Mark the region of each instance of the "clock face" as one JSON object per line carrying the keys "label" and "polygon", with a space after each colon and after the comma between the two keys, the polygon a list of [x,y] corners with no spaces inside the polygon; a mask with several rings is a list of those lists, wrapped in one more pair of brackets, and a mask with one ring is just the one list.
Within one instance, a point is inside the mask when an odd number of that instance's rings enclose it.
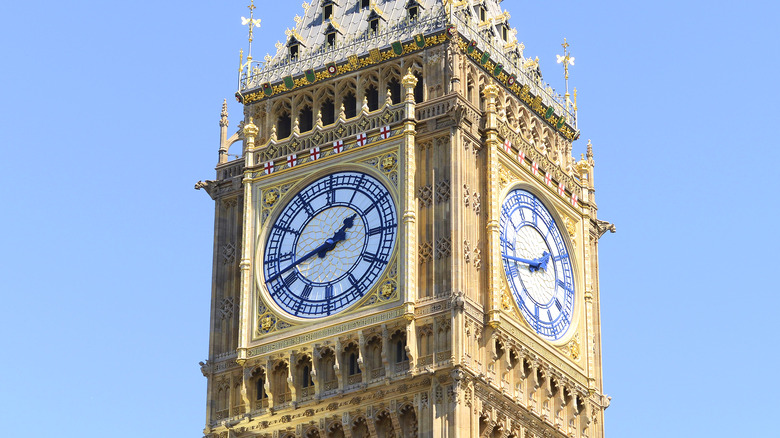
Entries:
{"label": "clock face", "polygon": [[396,208],[390,193],[375,177],[359,172],[336,172],[318,179],[305,187],[292,197],[272,225],[267,238],[263,260],[263,272],[270,296],[282,309],[292,315],[305,318],[316,318],[335,314],[362,298],[378,280],[388,264],[395,245],[398,225]]}
{"label": "clock face", "polygon": [[572,264],[560,230],[551,214],[538,197],[527,191],[520,189],[515,189],[509,193],[502,204],[500,221],[501,237],[501,255],[506,278],[515,300],[525,319],[538,334],[549,340],[558,340],[566,333],[572,322],[575,293]]}

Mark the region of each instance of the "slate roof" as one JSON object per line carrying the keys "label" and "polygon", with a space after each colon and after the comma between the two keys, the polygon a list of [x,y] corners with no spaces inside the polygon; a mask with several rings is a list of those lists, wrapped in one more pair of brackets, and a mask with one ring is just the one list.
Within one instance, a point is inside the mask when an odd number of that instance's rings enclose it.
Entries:
{"label": "slate roof", "polygon": [[[277,46],[277,52],[268,60],[256,64],[262,72],[258,78],[254,78],[246,88],[253,88],[261,82],[274,82],[289,74],[299,74],[309,68],[319,68],[328,63],[343,61],[350,55],[367,53],[370,49],[385,47],[398,40],[409,40],[415,35],[421,33],[427,34],[444,29],[446,25],[446,11],[443,0],[371,0],[368,8],[361,8],[361,0],[310,0],[309,6],[294,28],[282,40],[282,44]],[[476,7],[483,4],[490,20],[503,15],[498,0],[469,0],[456,2],[460,4],[455,10],[469,9],[476,22]],[[328,47],[326,32],[334,27],[339,30],[335,49]],[[300,42],[298,61],[289,58],[289,47],[292,38],[298,40],[291,43]],[[377,36],[370,35],[369,17],[380,17],[379,31]],[[418,5],[418,18],[412,22],[408,20],[408,7]],[[323,6],[327,4],[332,5],[334,15],[328,20],[323,19]],[[488,26],[496,26],[492,22]],[[498,31],[493,35],[501,35]]]}
{"label": "slate roof", "polygon": [[[397,41],[408,41],[418,34],[428,35],[443,30],[451,23],[468,40],[476,40],[480,49],[489,51],[492,58],[501,63],[509,74],[516,74],[518,81],[529,86],[534,94],[541,96],[545,105],[552,105],[564,112],[563,98],[533,77],[538,66],[529,67],[509,22],[509,13],[502,10],[499,0],[370,0],[368,9],[361,7],[362,0],[310,0],[303,16],[296,16],[295,25],[277,46],[276,54],[261,61],[254,61],[249,77],[242,73],[240,89],[244,91],[255,89],[267,82],[276,83],[289,75],[298,76],[308,69],[320,69],[329,63],[340,63],[346,61],[350,55],[365,55],[372,49],[385,48]],[[369,17],[380,16],[379,32],[371,34]],[[334,29],[338,29],[335,48],[327,44],[327,32]],[[414,20],[408,20],[408,6],[418,5],[418,17]],[[333,12],[330,20],[323,20],[324,5],[332,5]],[[298,58],[290,59],[289,46],[297,43],[299,47]],[[480,7],[485,9],[485,21],[480,20]],[[503,40],[502,27],[507,28],[507,39]]]}

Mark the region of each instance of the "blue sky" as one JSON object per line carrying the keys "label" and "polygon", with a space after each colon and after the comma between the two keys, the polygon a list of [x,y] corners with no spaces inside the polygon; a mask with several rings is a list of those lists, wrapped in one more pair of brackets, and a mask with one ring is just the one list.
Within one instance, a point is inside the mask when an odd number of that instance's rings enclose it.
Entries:
{"label": "blue sky", "polygon": [[[0,126],[3,236],[0,269],[3,316],[0,320],[0,416],[8,433],[68,437],[200,436],[205,417],[205,382],[197,364],[207,356],[214,202],[192,188],[196,181],[213,177],[217,157],[219,112],[223,97],[229,99],[232,132],[242,111],[234,101],[239,48],[246,48],[246,34],[239,17],[247,14],[245,1],[42,2],[5,2],[0,8]],[[776,260],[778,209],[776,120],[779,6],[774,2],[751,1],[720,5],[706,1],[602,2],[505,0],[527,55],[539,56],[545,79],[560,91],[564,75],[554,59],[565,36],[576,59],[569,82],[578,89],[581,137],[574,154],[583,153],[588,137],[594,141],[599,216],[616,224],[619,233],[606,235],[599,243],[605,391],[614,398],[605,422],[609,437],[703,436],[718,437],[767,435],[773,427],[780,345],[776,333],[778,291]],[[253,43],[256,59],[272,50],[301,9],[300,2],[259,1],[256,15],[264,21]]]}

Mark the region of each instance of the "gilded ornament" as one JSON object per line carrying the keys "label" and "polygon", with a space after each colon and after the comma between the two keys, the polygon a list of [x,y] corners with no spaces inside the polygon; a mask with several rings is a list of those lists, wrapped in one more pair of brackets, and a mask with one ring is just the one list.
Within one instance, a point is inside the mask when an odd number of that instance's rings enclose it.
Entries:
{"label": "gilded ornament", "polygon": [[381,286],[380,292],[383,298],[386,299],[390,298],[394,292],[395,290],[395,286],[391,283],[393,282],[388,281]]}
{"label": "gilded ornament", "polygon": [[568,346],[569,351],[569,355],[571,356],[573,360],[577,361],[579,359],[580,355],[580,345],[578,340],[578,336],[575,336],[570,342]]}
{"label": "gilded ornament", "polygon": [[393,169],[396,163],[396,158],[392,155],[388,155],[383,158],[382,162],[382,166],[385,171],[389,171]]}
{"label": "gilded ornament", "polygon": [[269,332],[273,325],[273,318],[269,315],[265,315],[261,320],[261,327],[264,332]]}
{"label": "gilded ornament", "polygon": [[502,288],[502,294],[501,298],[502,302],[502,307],[504,311],[509,311],[511,308],[511,301],[506,289]]}
{"label": "gilded ornament", "polygon": [[279,198],[278,192],[274,191],[267,191],[264,197],[264,200],[265,204],[269,207],[273,206]]}

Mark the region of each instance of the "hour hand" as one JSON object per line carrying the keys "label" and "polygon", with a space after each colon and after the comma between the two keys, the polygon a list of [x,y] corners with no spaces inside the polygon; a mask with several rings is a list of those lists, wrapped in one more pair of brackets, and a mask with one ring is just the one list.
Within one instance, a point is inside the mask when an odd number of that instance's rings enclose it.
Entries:
{"label": "hour hand", "polygon": [[353,215],[344,219],[343,225],[339,230],[335,232],[332,238],[327,239],[325,243],[319,248],[317,253],[320,258],[324,258],[328,252],[334,249],[337,243],[346,239],[346,229],[351,228],[354,224],[354,220],[357,214],[353,214]]}
{"label": "hour hand", "polygon": [[[534,260],[536,263],[536,269],[540,269],[546,271],[546,267],[550,257],[550,253],[546,251],[544,251],[541,257]],[[530,266],[529,264],[529,268],[530,270]]]}

